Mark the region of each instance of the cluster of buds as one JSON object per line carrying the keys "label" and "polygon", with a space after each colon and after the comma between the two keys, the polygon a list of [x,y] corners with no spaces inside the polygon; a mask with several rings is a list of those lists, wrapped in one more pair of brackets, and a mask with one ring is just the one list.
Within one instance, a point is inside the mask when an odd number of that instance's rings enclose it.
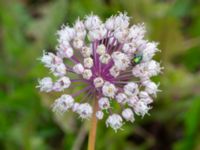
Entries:
{"label": "cluster of buds", "polygon": [[[143,23],[131,26],[129,24],[130,17],[127,16],[126,13],[119,13],[118,15],[110,17],[103,23],[98,16],[94,15],[86,16],[84,20],[77,20],[73,26],[74,27],[64,26],[57,32],[58,38],[58,45],[56,48],[56,54],[44,52],[43,56],[41,58],[42,63],[46,66],[57,79],[55,82],[51,77],[46,77],[40,80],[38,86],[41,91],[48,92],[55,91],[59,92],[69,88],[71,84],[75,84],[75,82],[84,83],[84,88],[74,94],[70,93],[66,93],[56,100],[53,105],[53,111],[57,113],[62,114],[70,109],[78,114],[82,119],[89,119],[93,112],[91,105],[93,99],[98,101],[98,111],[96,112],[96,116],[99,120],[103,119],[105,114],[107,114],[106,125],[111,127],[116,131],[122,127],[124,121],[135,122],[134,114],[139,115],[143,117],[151,108],[150,104],[153,102],[153,99],[158,91],[158,85],[151,80],[151,77],[158,75],[161,71],[160,63],[154,60],[153,57],[158,50],[157,46],[158,44],[144,39],[146,30]],[[86,101],[79,98],[75,101],[75,98],[81,94],[92,99]],[[114,103],[118,103],[121,108],[120,112],[114,109]]]}

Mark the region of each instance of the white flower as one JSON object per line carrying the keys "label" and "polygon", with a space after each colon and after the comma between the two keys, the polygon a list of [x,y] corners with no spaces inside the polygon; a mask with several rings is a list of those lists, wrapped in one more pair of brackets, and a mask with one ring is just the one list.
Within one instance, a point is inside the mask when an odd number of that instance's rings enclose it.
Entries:
{"label": "white flower", "polygon": [[96,77],[93,81],[95,87],[98,88],[103,86],[104,82],[103,78],[101,77]]}
{"label": "white flower", "polygon": [[152,60],[148,62],[146,62],[146,66],[145,69],[147,72],[149,77],[158,75],[160,73],[161,69],[160,64],[157,62],[153,60]]}
{"label": "white flower", "polygon": [[124,43],[127,39],[128,34],[128,30],[126,29],[120,29],[120,28],[114,32],[114,36],[120,43]]}
{"label": "white flower", "polygon": [[64,76],[60,78],[54,85],[53,89],[56,91],[62,91],[70,86],[71,82],[69,78],[65,76]]}
{"label": "white flower", "polygon": [[74,26],[76,37],[78,37],[80,39],[84,39],[86,35],[86,32],[85,27],[83,22],[78,19],[75,24]]}
{"label": "white flower", "polygon": [[121,104],[125,104],[127,101],[128,97],[123,93],[118,93],[116,96],[116,98],[117,102]]}
{"label": "white flower", "polygon": [[109,70],[110,73],[113,77],[117,77],[120,73],[119,69],[115,66],[112,66]]}
{"label": "white flower", "polygon": [[154,42],[150,42],[146,44],[146,48],[142,50],[144,51],[142,51],[143,53],[143,61],[148,61],[152,59],[152,57],[156,54],[154,53],[158,51],[157,45],[159,44]]}
{"label": "white flower", "polygon": [[99,59],[101,60],[99,61],[103,64],[108,64],[111,58],[111,56],[109,54],[105,53],[106,54],[102,54]]}
{"label": "white flower", "polygon": [[65,112],[70,108],[73,106],[74,100],[72,96],[70,95],[65,94],[63,95],[59,98],[56,100],[55,101],[53,105],[51,106],[53,106],[52,110],[57,113],[59,114],[63,114]]}
{"label": "white flower", "polygon": [[84,104],[80,104],[77,111],[79,111],[77,113],[79,114],[82,119],[87,119],[91,117],[93,112],[92,107],[91,108],[90,104],[86,103],[82,103]]}
{"label": "white flower", "polygon": [[88,68],[92,68],[93,66],[93,59],[90,57],[86,57],[88,58],[84,58],[84,67]]}
{"label": "white flower", "polygon": [[[79,19],[77,19],[74,25],[74,27],[75,31],[79,31],[78,32],[85,30],[85,26],[83,22],[84,21],[82,21]],[[76,32],[76,34],[77,34],[77,33]]]}
{"label": "white flower", "polygon": [[75,33],[74,29],[67,26],[62,26],[61,30],[58,31],[57,34],[59,38],[58,41],[61,42],[66,41],[70,41],[74,38],[75,34]]}
{"label": "white flower", "polygon": [[61,57],[62,58],[71,58],[72,57],[74,53],[73,50],[68,42],[61,42],[59,46],[55,49],[57,49],[57,55]]}
{"label": "white flower", "polygon": [[130,107],[134,107],[135,105],[139,100],[137,96],[135,95],[130,97],[129,97],[127,101],[127,102]]}
{"label": "white flower", "polygon": [[89,15],[91,16],[87,16],[85,20],[85,27],[89,30],[93,30],[99,28],[102,23],[98,16],[94,15]]}
{"label": "white flower", "polygon": [[129,19],[130,19],[127,15],[127,13],[120,13],[119,15],[115,17],[114,23],[115,29],[118,28],[119,28],[123,29],[128,28],[129,24]]}
{"label": "white flower", "polygon": [[125,43],[122,48],[123,52],[129,54],[134,54],[136,50],[137,49],[135,44],[133,43]]}
{"label": "white flower", "polygon": [[135,66],[134,66],[132,70],[132,72],[133,76],[138,77],[143,77],[147,74],[144,73],[144,68],[143,64],[139,64]]}
{"label": "white flower", "polygon": [[76,49],[81,49],[82,48],[84,44],[83,40],[79,38],[75,38],[73,41],[73,47]]}
{"label": "white flower", "polygon": [[146,32],[144,25],[145,24],[141,24],[137,25],[133,25],[129,30],[129,36],[128,34],[129,38],[129,39],[138,40],[140,40],[144,38],[144,35]]}
{"label": "white flower", "polygon": [[83,72],[82,76],[84,77],[82,78],[89,80],[92,76],[92,71],[88,69],[85,69]]}
{"label": "white flower", "polygon": [[55,55],[53,53],[49,53],[43,52],[43,55],[40,59],[42,63],[45,63],[43,64],[47,67],[51,67],[53,63]]}
{"label": "white flower", "polygon": [[96,114],[97,119],[101,120],[102,118],[103,120],[104,113],[101,111],[97,111]]}
{"label": "white flower", "polygon": [[133,82],[130,82],[124,86],[124,90],[125,94],[127,94],[129,96],[133,96],[137,94],[138,92],[138,85],[137,84]]}
{"label": "white flower", "polygon": [[101,55],[105,54],[106,48],[104,44],[100,44],[97,48],[97,50],[96,50],[99,55]]}
{"label": "white flower", "polygon": [[84,68],[82,64],[80,63],[77,64],[73,66],[73,71],[78,74],[82,74],[84,70]]}
{"label": "white flower", "polygon": [[81,53],[83,57],[90,57],[90,56],[92,53],[92,51],[90,47],[88,47],[84,46],[81,50]]}
{"label": "white flower", "polygon": [[127,108],[123,110],[122,113],[123,118],[127,121],[134,122],[135,118],[134,117],[133,111],[129,108]]}
{"label": "white flower", "polygon": [[110,108],[110,103],[108,98],[104,97],[103,97],[98,100],[99,108],[103,110],[103,109],[107,109]]}
{"label": "white flower", "polygon": [[146,114],[147,114],[150,109],[150,107],[145,103],[141,101],[137,101],[139,102],[135,103],[134,107],[133,107],[135,112],[137,115],[141,115],[142,117]]}
{"label": "white flower", "polygon": [[39,81],[39,85],[36,87],[40,88],[40,91],[50,92],[52,90],[53,86],[53,82],[51,78],[50,77],[46,77],[40,80]]}
{"label": "white flower", "polygon": [[139,94],[139,98],[144,98],[145,99],[150,97],[148,93],[145,91],[140,91]]}
{"label": "white flower", "polygon": [[109,127],[109,126],[115,130],[115,132],[122,127],[123,123],[123,120],[120,115],[116,114],[111,114],[113,115],[110,115],[106,121],[106,126]]}
{"label": "white flower", "polygon": [[158,89],[158,85],[157,85],[153,82],[148,80],[142,83],[143,85],[144,87],[145,85],[145,91],[150,94],[156,95],[156,94],[159,90]]}
{"label": "white flower", "polygon": [[114,20],[115,22],[115,17],[111,16],[113,17],[108,18],[105,23],[105,27],[109,30],[111,31],[114,30],[114,25],[115,27],[114,22],[115,24]]}
{"label": "white flower", "polygon": [[104,38],[104,37],[106,34],[107,30],[102,26],[100,26],[100,27],[94,30],[89,31],[88,36],[88,38],[90,41],[99,40],[103,38]]}
{"label": "white flower", "polygon": [[102,88],[103,95],[109,97],[114,98],[115,94],[116,94],[117,90],[114,84],[113,84],[109,82],[105,82]]}
{"label": "white flower", "polygon": [[[41,61],[53,74],[56,82],[53,82],[51,78],[47,77],[40,80],[38,86],[41,91],[49,92],[54,91],[58,92],[62,91],[63,96],[57,99],[53,105],[53,111],[62,114],[69,109],[79,114],[81,119],[87,119],[93,116],[100,120],[103,119],[104,111],[109,114],[105,124],[111,127],[116,131],[121,128],[124,120],[132,122],[134,121],[134,114],[144,116],[152,106],[148,106],[151,104],[158,91],[158,85],[151,80],[151,77],[158,75],[161,71],[160,63],[153,60],[153,57],[158,50],[157,43],[148,41],[145,37],[146,30],[144,24],[140,24],[129,26],[130,17],[127,16],[127,13],[118,13],[118,14],[109,18],[103,23],[98,16],[92,14],[84,18],[83,20],[77,19],[73,26],[64,26],[57,32],[58,38],[58,43],[55,54],[48,52],[44,52]],[[94,99],[94,97],[98,97],[97,109],[94,113],[90,103],[94,103],[88,99]],[[77,86],[78,89],[64,90],[72,84],[75,84],[73,88]],[[112,110],[114,113],[116,108],[121,110],[120,114],[112,114]],[[64,92],[74,92],[72,96],[64,94]],[[112,107],[113,102],[119,104],[120,107]],[[79,102],[73,102],[76,97]],[[81,103],[84,101],[88,101],[88,103]]]}
{"label": "white flower", "polygon": [[75,102],[72,107],[72,111],[74,112],[78,112],[78,111],[80,104],[76,102]]}
{"label": "white flower", "polygon": [[119,43],[118,42],[115,37],[110,37],[108,43],[110,45],[115,46]]}
{"label": "white flower", "polygon": [[56,76],[64,76],[66,73],[66,66],[62,63],[54,65],[51,69],[50,67],[50,69],[52,73]]}
{"label": "white flower", "polygon": [[121,52],[114,52],[112,55],[113,60],[116,67],[120,70],[126,70],[130,63],[130,61],[127,55]]}

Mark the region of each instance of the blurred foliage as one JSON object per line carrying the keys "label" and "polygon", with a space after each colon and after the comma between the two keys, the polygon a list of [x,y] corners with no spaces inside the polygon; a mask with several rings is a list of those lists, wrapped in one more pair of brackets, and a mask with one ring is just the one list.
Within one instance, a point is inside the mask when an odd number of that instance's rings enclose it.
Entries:
{"label": "blurred foliage", "polygon": [[54,116],[50,110],[50,106],[53,100],[58,96],[53,93],[50,95],[40,94],[35,87],[37,84],[37,78],[45,76],[48,72],[37,59],[42,53],[43,48],[54,52],[56,41],[55,31],[64,23],[69,22],[71,25],[79,15],[81,19],[86,15],[92,12],[99,15],[104,19],[109,16],[120,11],[127,11],[129,15],[133,17],[133,23],[145,22],[148,30],[148,37],[152,40],[159,41],[159,47],[162,51],[157,58],[165,68],[161,76],[155,79],[161,82],[161,90],[154,104],[154,108],[150,112],[152,116],[146,116],[142,119],[137,118],[134,124],[126,124],[123,131],[116,133],[111,129],[105,127],[104,121],[99,122],[98,126],[96,150],[168,150],[172,149],[177,150],[200,150],[200,58],[200,0],[0,0],[0,93],[0,150],[65,150],[63,149],[83,150],[87,148],[88,122],[81,121],[78,117],[71,113],[67,113],[63,118]]}

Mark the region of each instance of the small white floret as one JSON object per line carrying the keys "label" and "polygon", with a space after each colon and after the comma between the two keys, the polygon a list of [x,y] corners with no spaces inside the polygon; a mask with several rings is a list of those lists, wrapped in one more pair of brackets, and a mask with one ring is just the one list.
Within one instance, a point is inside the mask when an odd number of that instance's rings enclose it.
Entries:
{"label": "small white floret", "polygon": [[103,109],[107,109],[110,108],[110,103],[108,98],[104,97],[103,97],[98,100],[99,108],[103,110]]}
{"label": "small white floret", "polygon": [[72,107],[72,111],[74,112],[78,112],[78,109],[80,104],[76,102],[75,102]]}
{"label": "small white floret", "polygon": [[116,96],[116,98],[117,102],[121,104],[125,104],[127,102],[128,98],[124,93],[118,93]]}
{"label": "small white floret", "polygon": [[111,115],[110,115],[106,121],[106,126],[109,127],[109,126],[115,130],[115,132],[122,127],[123,123],[123,120],[121,116],[117,114],[113,114]]}
{"label": "small white floret", "polygon": [[75,24],[74,26],[76,37],[81,38],[79,39],[84,39],[86,35],[86,32],[84,23],[78,19]]}
{"label": "small white floret", "polygon": [[129,96],[133,96],[137,94],[138,94],[138,85],[137,84],[133,82],[130,82],[124,86],[124,90],[125,94],[127,94]]}
{"label": "small white floret", "polygon": [[53,82],[51,78],[50,77],[46,77],[40,80],[39,81],[39,85],[36,87],[40,88],[40,91],[48,92],[52,91],[53,86]]}
{"label": "small white floret", "polygon": [[93,81],[95,87],[98,88],[103,86],[104,82],[103,78],[101,77],[96,77]]}
{"label": "small white floret", "polygon": [[119,69],[115,66],[112,66],[109,70],[110,74],[114,77],[116,78],[120,73]]}
{"label": "small white floret", "polygon": [[97,54],[101,55],[105,54],[106,48],[104,44],[100,44],[97,48],[96,53],[97,51]]}
{"label": "small white floret", "polygon": [[141,115],[142,117],[146,114],[148,113],[148,112],[151,108],[145,103],[141,101],[137,101],[139,102],[135,103],[134,107],[133,107],[135,112],[137,115]]}
{"label": "small white floret", "polygon": [[84,41],[83,40],[79,38],[75,38],[73,41],[73,47],[76,49],[81,49],[83,47],[84,43]]}
{"label": "small white floret", "polygon": [[62,58],[71,58],[72,57],[74,53],[73,50],[69,44],[70,43],[65,42],[61,42],[57,48],[56,47],[57,51],[57,55],[61,57]]}
{"label": "small white floret", "polygon": [[135,105],[139,100],[138,96],[134,95],[134,96],[129,97],[127,101],[128,105],[128,106],[132,107],[136,106]]}
{"label": "small white floret", "polygon": [[55,65],[51,68],[50,69],[52,73],[56,76],[64,76],[66,73],[66,67],[64,63],[59,63],[61,64],[57,64]]}
{"label": "small white floret", "polygon": [[145,85],[145,91],[150,94],[155,95],[156,95],[156,94],[159,90],[158,89],[158,85],[155,83],[149,80],[146,81],[145,81],[142,83],[144,87]]}
{"label": "small white floret", "polygon": [[133,111],[129,108],[126,108],[126,109],[122,111],[122,115],[125,120],[127,121],[134,122],[135,118],[134,117]]}
{"label": "small white floret", "polygon": [[148,42],[143,50],[142,49],[143,55],[143,61],[148,61],[152,59],[152,58],[158,50],[157,45],[159,44],[154,42],[149,42],[149,44]]}
{"label": "small white floret", "polygon": [[114,98],[115,95],[117,91],[117,89],[114,84],[113,84],[109,82],[105,82],[102,88],[103,95],[109,97]]}
{"label": "small white floret", "polygon": [[94,63],[93,64],[93,59],[90,57],[86,57],[88,58],[84,58],[83,64],[84,62],[84,67],[88,68],[92,68]]}
{"label": "small white floret", "polygon": [[101,111],[97,111],[96,114],[97,119],[101,120],[102,118],[103,120],[104,113]]}
{"label": "small white floret", "polygon": [[84,77],[82,78],[89,80],[92,76],[92,71],[89,69],[85,69],[83,72],[82,76]]}
{"label": "small white floret", "polygon": [[69,78],[65,76],[61,77],[57,82],[56,81],[53,87],[54,90],[57,91],[62,91],[67,88],[71,85],[71,82]]}
{"label": "small white floret", "polygon": [[85,46],[81,49],[81,53],[83,57],[90,57],[92,53],[92,51],[90,47],[88,47]]}
{"label": "small white floret", "polygon": [[119,15],[115,17],[114,24],[116,30],[118,28],[123,29],[128,28],[129,24],[130,17],[127,16],[127,13],[120,13]]}
{"label": "small white floret", "polygon": [[63,113],[67,111],[67,110],[73,106],[74,100],[72,96],[70,95],[65,94],[63,95],[59,98],[56,100],[55,101],[53,105],[52,104],[53,109],[52,107],[53,112],[55,112],[62,115]]}
{"label": "small white floret", "polygon": [[67,26],[62,26],[61,30],[58,31],[57,34],[59,38],[58,41],[61,42],[66,41],[70,41],[74,38],[75,34],[75,33],[74,29]]}
{"label": "small white floret", "polygon": [[92,115],[93,111],[92,108],[89,103],[82,103],[84,104],[80,104],[78,108],[77,112],[80,116],[82,119],[89,119]]}
{"label": "small white floret", "polygon": [[84,23],[86,28],[89,30],[93,30],[99,28],[102,23],[102,22],[98,16],[94,15],[90,15],[86,17],[85,22],[86,23]]}
{"label": "small white floret", "polygon": [[73,71],[78,74],[82,74],[84,70],[84,68],[82,64],[80,63],[77,64],[73,66]]}
{"label": "small white floret", "polygon": [[104,64],[108,64],[111,58],[112,57],[108,54],[106,53],[102,55],[101,54],[100,58],[99,58],[101,63]]}
{"label": "small white floret", "polygon": [[116,67],[120,70],[126,70],[128,67],[130,63],[129,57],[125,54],[121,52],[117,51],[117,52],[112,53],[112,58]]}

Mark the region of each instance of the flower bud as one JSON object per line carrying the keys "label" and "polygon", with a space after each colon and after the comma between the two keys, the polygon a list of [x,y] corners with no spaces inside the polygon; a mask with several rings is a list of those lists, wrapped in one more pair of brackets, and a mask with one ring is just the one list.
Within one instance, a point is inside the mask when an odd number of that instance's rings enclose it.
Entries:
{"label": "flower bud", "polygon": [[116,114],[111,114],[113,115],[110,115],[106,121],[106,126],[109,127],[109,126],[115,130],[115,132],[122,127],[123,123],[122,124],[123,121],[120,115]]}
{"label": "flower bud", "polygon": [[124,110],[123,109],[122,114],[123,118],[127,121],[134,122],[135,118],[134,120],[134,115],[132,110],[129,108],[128,108]]}
{"label": "flower bud", "polygon": [[102,88],[103,95],[109,97],[114,98],[115,94],[116,94],[117,90],[114,84],[113,84],[109,82],[105,82]]}
{"label": "flower bud", "polygon": [[53,82],[51,78],[50,77],[46,77],[40,80],[39,79],[39,84],[40,85],[36,86],[40,88],[40,91],[50,92],[52,90],[53,86]]}
{"label": "flower bud", "polygon": [[103,109],[107,109],[110,108],[110,103],[108,98],[104,97],[103,97],[98,100],[99,108],[103,110]]}
{"label": "flower bud", "polygon": [[82,64],[80,63],[77,64],[73,66],[73,71],[78,74],[82,74],[84,70],[84,68]]}
{"label": "flower bud", "polygon": [[95,87],[98,88],[103,86],[104,82],[103,78],[99,77],[98,77],[94,79],[93,82]]}
{"label": "flower bud", "polygon": [[86,57],[88,58],[84,58],[84,67],[88,68],[92,68],[93,66],[93,59],[90,57]]}
{"label": "flower bud", "polygon": [[89,80],[92,76],[92,74],[91,70],[87,69],[86,69],[83,71],[83,75],[82,73],[83,78]]}
{"label": "flower bud", "polygon": [[101,55],[99,59],[100,59],[100,62],[104,64],[108,64],[111,58],[109,54],[106,53],[106,54]]}
{"label": "flower bud", "polygon": [[102,118],[103,120],[104,113],[101,111],[97,111],[96,114],[97,119],[101,120]]}

